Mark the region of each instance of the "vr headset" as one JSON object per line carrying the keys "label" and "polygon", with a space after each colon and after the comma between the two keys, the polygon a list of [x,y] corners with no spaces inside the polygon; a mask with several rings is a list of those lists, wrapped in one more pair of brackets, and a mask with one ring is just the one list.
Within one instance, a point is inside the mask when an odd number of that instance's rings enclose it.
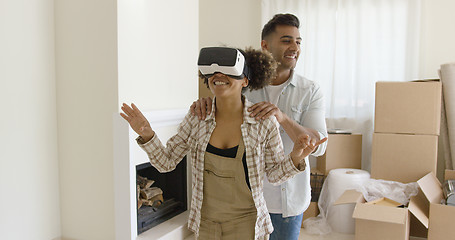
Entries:
{"label": "vr headset", "polygon": [[249,70],[244,56],[241,51],[235,48],[221,47],[207,47],[201,49],[198,60],[198,68],[204,77],[209,78],[216,73],[222,73],[226,75],[235,79],[242,79],[245,77],[249,78]]}

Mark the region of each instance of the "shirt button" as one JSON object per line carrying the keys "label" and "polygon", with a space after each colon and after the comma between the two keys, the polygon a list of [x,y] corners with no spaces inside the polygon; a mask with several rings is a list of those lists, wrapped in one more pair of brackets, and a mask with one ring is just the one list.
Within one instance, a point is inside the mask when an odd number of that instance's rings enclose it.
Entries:
{"label": "shirt button", "polygon": [[282,191],[285,191],[285,188],[282,188]]}

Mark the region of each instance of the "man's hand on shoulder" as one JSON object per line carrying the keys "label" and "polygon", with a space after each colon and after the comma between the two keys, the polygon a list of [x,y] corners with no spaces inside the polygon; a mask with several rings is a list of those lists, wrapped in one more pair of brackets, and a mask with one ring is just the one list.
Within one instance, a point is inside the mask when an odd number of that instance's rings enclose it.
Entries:
{"label": "man's hand on shoulder", "polygon": [[191,113],[192,111],[193,116],[198,116],[199,120],[205,120],[206,116],[210,114],[212,110],[212,99],[209,97],[205,98],[201,98],[196,101],[192,102],[194,103],[190,106]]}
{"label": "man's hand on shoulder", "polygon": [[253,117],[258,120],[261,119],[265,119],[271,116],[275,116],[277,120],[280,124],[286,118],[285,114],[281,112],[281,111],[278,107],[273,104],[269,102],[264,101],[255,104],[249,108],[248,109],[249,112],[251,112],[249,116]]}

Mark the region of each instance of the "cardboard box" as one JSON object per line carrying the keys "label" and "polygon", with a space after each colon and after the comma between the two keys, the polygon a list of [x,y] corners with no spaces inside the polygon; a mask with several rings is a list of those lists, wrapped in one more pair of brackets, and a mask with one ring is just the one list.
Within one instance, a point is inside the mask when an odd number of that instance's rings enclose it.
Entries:
{"label": "cardboard box", "polygon": [[415,237],[417,237],[427,239],[428,235],[428,230],[413,214],[409,214],[411,215],[410,228],[410,236]]}
{"label": "cardboard box", "polygon": [[324,175],[328,174],[330,170],[338,168],[348,168],[361,169],[362,149],[362,135],[358,134],[329,134],[328,140],[327,147],[325,154],[317,158],[317,169],[323,173]]}
{"label": "cardboard box", "polygon": [[395,134],[373,133],[372,152],[371,178],[395,181],[404,183],[415,182],[420,178],[429,172],[436,173],[437,167],[438,136],[432,135],[417,135]]}
{"label": "cardboard box", "polygon": [[303,214],[302,225],[302,229],[303,227],[303,221],[311,217],[317,217],[319,213],[318,203],[316,202],[311,202],[308,208]]}
{"label": "cardboard box", "polygon": [[352,215],[355,220],[355,240],[382,240],[386,239],[401,240],[409,240],[409,226],[410,218],[408,209],[405,208],[395,207],[400,204],[388,199],[381,199],[371,202],[366,202],[361,193],[357,192],[354,190],[347,190],[334,204],[356,204]]}
{"label": "cardboard box", "polygon": [[415,81],[411,82],[376,82],[375,112],[374,132],[381,133],[395,133],[412,134],[435,135],[439,135],[440,131],[441,103],[442,85],[440,81]]}
{"label": "cardboard box", "polygon": [[397,202],[387,198],[383,197],[376,200],[368,202],[367,204],[373,205],[377,205],[393,207],[398,207],[403,204],[401,204]]}
{"label": "cardboard box", "polygon": [[446,169],[445,171],[444,180],[455,180],[455,170],[448,170]]}
{"label": "cardboard box", "polygon": [[382,240],[386,239],[401,240],[409,240],[409,225],[410,221],[408,209],[402,208],[378,205],[357,204],[353,216],[356,220],[355,240]]}
{"label": "cardboard box", "polygon": [[[418,184],[421,190],[417,196],[412,197],[409,204],[409,208],[414,216],[428,229],[428,240],[442,240],[453,239],[455,235],[455,229],[454,225],[455,219],[455,207],[440,204],[443,198],[442,185],[436,177],[434,173],[430,172],[422,178],[417,181]],[[446,178],[451,178],[455,172],[453,171],[446,171]]]}

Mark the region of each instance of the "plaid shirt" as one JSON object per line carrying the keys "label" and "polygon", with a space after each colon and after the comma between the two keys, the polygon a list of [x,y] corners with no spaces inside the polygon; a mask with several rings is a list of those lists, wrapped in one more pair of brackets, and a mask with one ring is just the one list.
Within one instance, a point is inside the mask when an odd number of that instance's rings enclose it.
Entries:
{"label": "plaid shirt", "polygon": [[[277,127],[278,123],[275,117],[257,121],[248,115],[247,108],[253,105],[245,98],[243,114],[244,118],[241,130],[245,145],[246,159],[252,195],[257,209],[257,218],[255,228],[255,239],[267,239],[273,228],[263,195],[263,178],[265,173],[270,183],[279,184],[291,178],[296,174],[305,169],[304,161],[296,168],[289,155],[285,156],[280,135]],[[192,198],[188,224],[188,228],[198,236],[201,217],[201,208],[203,200],[203,181],[204,157],[208,143],[215,126],[215,98],[212,107],[213,111],[204,120],[200,120],[189,112],[179,126],[177,134],[170,138],[165,148],[156,135],[149,142],[143,143],[138,137],[138,144],[147,153],[152,165],[160,172],[168,172],[173,170],[186,154],[192,165]]]}

